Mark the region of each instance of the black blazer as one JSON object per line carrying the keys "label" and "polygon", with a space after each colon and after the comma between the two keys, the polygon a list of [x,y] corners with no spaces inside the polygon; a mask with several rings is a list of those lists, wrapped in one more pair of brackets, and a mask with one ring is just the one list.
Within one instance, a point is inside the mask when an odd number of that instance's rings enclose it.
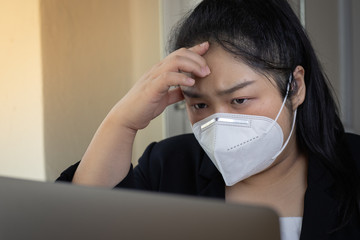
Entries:
{"label": "black blazer", "polygon": [[[124,180],[115,187],[121,188],[130,188],[154,191],[225,199],[225,184],[221,175],[208,157],[198,143],[193,134],[186,134],[164,140],[157,143],[153,143],[149,145],[140,159],[138,165],[133,169],[132,167]],[[334,180],[330,174],[319,162],[315,157],[309,155],[308,174],[308,186],[305,195],[304,212],[300,240],[309,239],[360,239],[360,215],[356,213],[348,225],[332,234],[328,234],[334,228],[337,217],[335,212],[336,200],[332,193],[332,188]],[[347,134],[350,149],[353,159],[356,159],[358,166],[358,173],[360,168],[360,136],[351,134]],[[63,172],[57,181],[71,181],[78,165],[78,162]]]}

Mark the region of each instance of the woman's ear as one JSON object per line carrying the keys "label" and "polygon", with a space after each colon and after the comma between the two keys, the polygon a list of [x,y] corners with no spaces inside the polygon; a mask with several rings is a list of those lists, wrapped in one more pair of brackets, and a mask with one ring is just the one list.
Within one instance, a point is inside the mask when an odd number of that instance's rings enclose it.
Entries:
{"label": "woman's ear", "polygon": [[305,71],[303,67],[299,65],[297,65],[293,73],[293,81],[291,84],[292,97],[291,98],[293,110],[297,109],[300,105],[304,102],[306,94],[306,87],[304,78],[305,74]]}

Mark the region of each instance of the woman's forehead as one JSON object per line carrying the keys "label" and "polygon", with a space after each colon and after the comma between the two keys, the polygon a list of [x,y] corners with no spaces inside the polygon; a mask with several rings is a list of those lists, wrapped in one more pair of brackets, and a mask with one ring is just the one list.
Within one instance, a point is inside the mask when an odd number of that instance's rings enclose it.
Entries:
{"label": "woman's forehead", "polygon": [[203,56],[211,71],[211,73],[204,78],[194,77],[196,81],[194,87],[181,88],[187,92],[195,92],[199,93],[201,92],[212,91],[221,95],[221,93],[233,92],[233,89],[240,89],[244,88],[249,85],[263,85],[270,86],[274,85],[269,81],[273,81],[246,64],[245,63],[219,47],[213,47]]}

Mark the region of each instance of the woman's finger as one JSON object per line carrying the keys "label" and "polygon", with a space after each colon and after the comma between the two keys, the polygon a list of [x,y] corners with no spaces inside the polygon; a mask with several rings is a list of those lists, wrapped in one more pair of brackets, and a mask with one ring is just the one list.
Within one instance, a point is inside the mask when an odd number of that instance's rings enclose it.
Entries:
{"label": "woman's finger", "polygon": [[[201,62],[198,60],[194,60],[193,58],[189,58],[189,55],[183,56],[185,55],[174,55],[164,64],[162,69],[159,71],[164,72],[168,71],[175,72],[184,72],[191,73],[199,77],[203,77],[207,76],[210,72],[210,70],[205,61]],[[199,54],[198,57],[200,57]]]}
{"label": "woman's finger", "polygon": [[170,87],[175,86],[192,86],[195,84],[195,80],[182,73],[174,72],[164,72],[166,73],[162,73],[156,80],[151,83],[152,85],[160,90],[159,92],[163,94],[163,93],[168,92]]}
{"label": "woman's finger", "polygon": [[194,52],[200,55],[201,56],[205,54],[209,48],[209,42],[205,41],[207,42],[204,42],[200,44],[194,46],[190,48],[189,49],[189,50]]}
{"label": "woman's finger", "polygon": [[206,53],[209,48],[209,45],[206,41],[203,46],[203,44],[196,45],[191,48],[183,48],[179,49],[168,56],[176,55],[185,56],[191,59],[196,62],[200,65],[202,66],[206,66],[206,60],[201,56],[204,55]]}
{"label": "woman's finger", "polygon": [[168,101],[167,105],[170,105],[180,101],[184,99],[184,96],[183,95],[180,87],[179,87],[169,90],[168,97]]}
{"label": "woman's finger", "polygon": [[206,60],[199,54],[204,54],[209,48],[208,42],[197,45],[193,47],[188,49],[184,48],[179,49],[175,51],[165,58],[159,66],[160,66],[159,70],[162,72],[169,71],[181,71],[185,72],[192,73],[200,77],[204,77],[210,73],[210,69],[207,65]]}

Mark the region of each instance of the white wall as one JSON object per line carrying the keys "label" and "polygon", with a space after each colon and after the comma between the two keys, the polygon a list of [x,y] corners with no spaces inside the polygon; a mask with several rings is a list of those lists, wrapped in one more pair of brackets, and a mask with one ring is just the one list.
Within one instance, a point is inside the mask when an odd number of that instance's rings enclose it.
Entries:
{"label": "white wall", "polygon": [[0,87],[0,175],[38,180],[45,180],[44,159],[43,120],[42,96],[42,75],[41,52],[40,27],[39,0],[0,0]]}

